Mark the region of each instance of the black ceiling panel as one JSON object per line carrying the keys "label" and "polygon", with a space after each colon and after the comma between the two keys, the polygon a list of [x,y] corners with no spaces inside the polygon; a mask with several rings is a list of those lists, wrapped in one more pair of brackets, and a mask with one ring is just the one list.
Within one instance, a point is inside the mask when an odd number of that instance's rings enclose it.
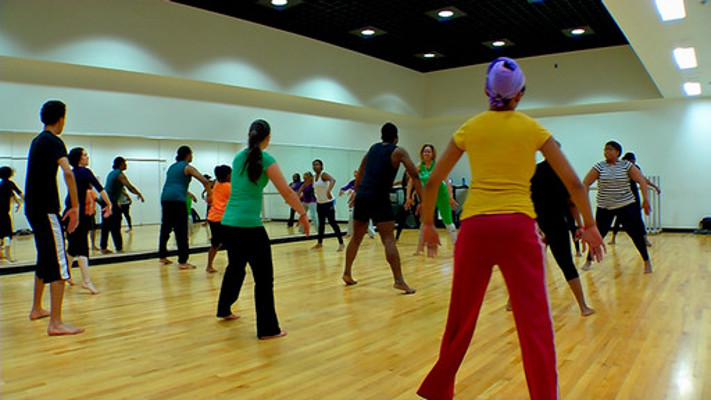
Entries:
{"label": "black ceiling panel", "polygon": [[[627,44],[627,40],[600,0],[548,0],[530,2],[525,0],[303,0],[298,4],[280,10],[261,4],[256,0],[172,0],[175,2],[257,23],[329,43],[422,72],[427,72],[488,62],[499,56],[519,58]],[[465,16],[441,22],[427,15],[426,12],[452,6],[464,12]],[[373,26],[387,33],[365,40],[348,32],[366,26]],[[595,33],[578,37],[567,37],[560,30],[588,25]],[[505,38],[514,44],[510,47],[491,49],[481,43]],[[421,59],[415,55],[434,50],[444,56],[432,59]]]}

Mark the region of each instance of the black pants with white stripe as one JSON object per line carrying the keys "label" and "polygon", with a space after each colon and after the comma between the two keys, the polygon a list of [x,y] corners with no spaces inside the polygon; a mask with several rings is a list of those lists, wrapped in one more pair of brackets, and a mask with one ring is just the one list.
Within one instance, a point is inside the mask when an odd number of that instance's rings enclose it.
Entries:
{"label": "black pants with white stripe", "polygon": [[70,278],[69,267],[67,263],[63,230],[59,215],[53,213],[51,214],[27,215],[27,218],[33,231],[37,255],[36,268],[35,275],[45,283],[49,283],[60,280],[65,280]]}
{"label": "black pants with white stripe", "polygon": [[[597,227],[603,239],[606,234],[611,228],[612,222],[615,217],[619,220],[623,228],[633,241],[634,244],[644,261],[648,261],[649,257],[644,236],[646,232],[641,215],[640,209],[636,202],[618,209],[610,210],[597,207],[596,216]],[[588,253],[588,260],[592,259],[590,253]]]}

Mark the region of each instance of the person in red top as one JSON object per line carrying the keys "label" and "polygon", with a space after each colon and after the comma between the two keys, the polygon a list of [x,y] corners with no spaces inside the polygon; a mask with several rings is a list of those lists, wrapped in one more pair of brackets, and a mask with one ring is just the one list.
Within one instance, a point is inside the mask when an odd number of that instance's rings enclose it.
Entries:
{"label": "person in red top", "polygon": [[213,267],[213,262],[216,255],[223,243],[221,221],[225,208],[227,202],[229,198],[231,189],[231,178],[232,172],[231,167],[224,165],[216,166],[214,170],[217,182],[213,187],[213,200],[207,216],[211,234],[211,246],[208,255],[208,263],[205,272],[212,273],[218,272]]}

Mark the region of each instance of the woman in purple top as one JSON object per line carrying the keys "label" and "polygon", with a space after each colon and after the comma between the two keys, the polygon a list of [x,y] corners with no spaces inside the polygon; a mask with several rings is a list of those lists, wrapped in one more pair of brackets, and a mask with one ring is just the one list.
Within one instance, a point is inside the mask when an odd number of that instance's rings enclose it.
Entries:
{"label": "woman in purple top", "polygon": [[313,187],[313,174],[308,171],[303,174],[304,180],[296,193],[300,195],[303,206],[309,215],[311,225],[315,231],[318,231],[318,219],[316,213],[316,199]]}
{"label": "woman in purple top", "polygon": [[[293,191],[298,193],[300,188],[303,183],[301,180],[300,174],[294,173],[292,177],[292,181],[289,185]],[[296,211],[292,208],[290,210],[290,216],[287,225],[288,228],[292,228],[295,220],[295,215]]]}

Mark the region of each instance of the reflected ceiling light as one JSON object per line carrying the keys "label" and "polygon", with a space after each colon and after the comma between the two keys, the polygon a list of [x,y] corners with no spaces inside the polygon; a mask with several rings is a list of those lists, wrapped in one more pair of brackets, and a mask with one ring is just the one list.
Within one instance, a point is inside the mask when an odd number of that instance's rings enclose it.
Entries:
{"label": "reflected ceiling light", "polygon": [[461,17],[465,16],[467,14],[457,8],[452,6],[448,6],[426,12],[425,14],[441,22],[448,21]]}
{"label": "reflected ceiling light", "polygon": [[283,6],[287,5],[288,1],[289,0],[271,0],[271,4],[275,6]]}
{"label": "reflected ceiling light", "polygon": [[673,50],[673,55],[677,65],[679,69],[688,69],[697,67],[697,60],[694,47],[678,47]]}
{"label": "reflected ceiling light", "polygon": [[572,30],[571,29],[571,34],[576,35],[581,35],[585,33],[585,29],[580,28],[576,28]]}
{"label": "reflected ceiling light", "polygon": [[492,45],[495,47],[502,47],[506,45],[505,41],[499,40],[492,42]]}
{"label": "reflected ceiling light", "polygon": [[561,31],[565,36],[577,39],[583,37],[591,35],[595,33],[593,29],[589,26],[577,26],[572,28],[562,29]]}
{"label": "reflected ceiling light", "polygon": [[684,4],[684,0],[655,0],[656,6],[662,20],[663,21],[669,21],[673,20],[682,19],[686,17],[685,7]]}
{"label": "reflected ceiling light", "polygon": [[368,39],[385,34],[387,32],[372,26],[366,26],[357,29],[351,30],[350,33],[364,39]]}
{"label": "reflected ceiling light", "polygon": [[687,96],[696,96],[700,95],[702,91],[701,84],[700,82],[685,82],[683,86],[684,92],[685,92]]}

